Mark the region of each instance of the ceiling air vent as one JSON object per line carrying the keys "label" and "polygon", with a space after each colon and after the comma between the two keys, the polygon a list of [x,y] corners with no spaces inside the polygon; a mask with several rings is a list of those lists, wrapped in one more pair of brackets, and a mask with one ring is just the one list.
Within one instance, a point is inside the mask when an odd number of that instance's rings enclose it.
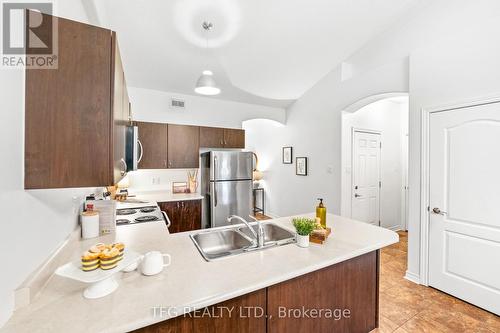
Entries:
{"label": "ceiling air vent", "polygon": [[185,100],[180,99],[176,98],[172,98],[171,101],[170,108],[181,109],[185,108]]}

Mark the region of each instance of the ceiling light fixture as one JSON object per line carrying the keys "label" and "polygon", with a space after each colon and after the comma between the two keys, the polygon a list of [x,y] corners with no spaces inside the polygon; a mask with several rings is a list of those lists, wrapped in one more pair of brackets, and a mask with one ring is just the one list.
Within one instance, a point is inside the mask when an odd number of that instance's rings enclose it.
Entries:
{"label": "ceiling light fixture", "polygon": [[[197,81],[194,91],[199,94],[206,95],[217,95],[222,91],[218,88],[216,83],[213,77],[213,72],[209,70],[204,70],[201,75]],[[206,32],[206,48],[208,54],[208,35],[209,31],[213,28],[213,23],[204,21],[202,25],[203,28]]]}

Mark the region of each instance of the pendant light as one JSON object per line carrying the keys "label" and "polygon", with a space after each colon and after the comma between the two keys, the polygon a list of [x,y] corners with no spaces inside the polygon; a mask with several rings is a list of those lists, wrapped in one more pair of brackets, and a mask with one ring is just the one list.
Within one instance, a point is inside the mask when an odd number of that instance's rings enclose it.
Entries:
{"label": "pendant light", "polygon": [[[213,72],[209,70],[204,70],[201,75],[197,81],[195,89],[194,89],[196,93],[203,95],[217,95],[222,91],[218,88],[216,83],[213,77]],[[206,48],[208,54],[208,33],[213,27],[213,23],[204,21],[202,25],[203,29],[205,30],[207,35],[206,38]]]}

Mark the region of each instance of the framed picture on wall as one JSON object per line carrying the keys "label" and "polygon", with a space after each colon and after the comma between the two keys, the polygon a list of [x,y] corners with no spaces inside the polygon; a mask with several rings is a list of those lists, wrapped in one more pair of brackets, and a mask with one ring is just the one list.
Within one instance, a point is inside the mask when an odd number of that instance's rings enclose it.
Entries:
{"label": "framed picture on wall", "polygon": [[293,164],[293,148],[291,147],[283,147],[282,158],[283,164]]}
{"label": "framed picture on wall", "polygon": [[296,160],[296,175],[303,176],[307,176],[308,174],[308,158],[306,157],[297,157]]}

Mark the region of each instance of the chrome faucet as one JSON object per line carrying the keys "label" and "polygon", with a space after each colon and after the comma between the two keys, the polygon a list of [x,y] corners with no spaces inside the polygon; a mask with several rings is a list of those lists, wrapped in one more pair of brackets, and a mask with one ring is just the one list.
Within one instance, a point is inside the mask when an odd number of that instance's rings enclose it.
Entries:
{"label": "chrome faucet", "polygon": [[258,229],[257,233],[250,225],[248,221],[247,221],[241,217],[236,215],[231,216],[227,218],[227,223],[232,223],[232,219],[236,219],[244,223],[246,226],[251,232],[254,237],[254,240],[252,240],[253,244],[254,245],[260,248],[264,246],[265,240],[265,234],[264,229],[261,223],[259,221],[258,224]]}

